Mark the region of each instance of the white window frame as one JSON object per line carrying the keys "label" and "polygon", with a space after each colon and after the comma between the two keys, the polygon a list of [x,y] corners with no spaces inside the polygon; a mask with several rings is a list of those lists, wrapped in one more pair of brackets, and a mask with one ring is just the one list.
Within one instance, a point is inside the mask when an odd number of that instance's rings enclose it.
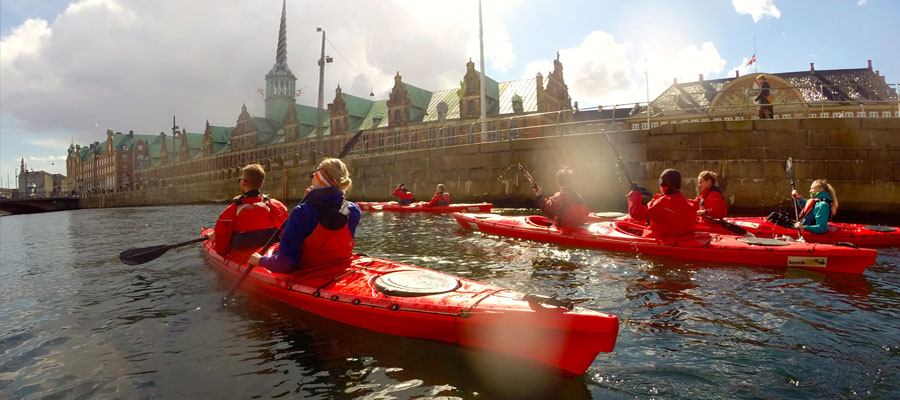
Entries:
{"label": "white window frame", "polygon": [[843,115],[843,113],[841,112],[833,112],[832,115],[833,118],[841,118]]}
{"label": "white window frame", "polygon": [[869,113],[869,117],[872,118],[877,118],[878,116],[878,112],[876,111],[870,111]]}
{"label": "white window frame", "polygon": [[632,123],[631,128],[631,130],[639,130],[640,124],[638,123]]}
{"label": "white window frame", "polygon": [[821,118],[828,118],[829,116],[830,115],[826,112],[822,112],[821,114]]}
{"label": "white window frame", "polygon": [[887,118],[891,117],[891,112],[889,111],[883,111],[882,113],[882,117]]}
{"label": "white window frame", "polygon": [[856,116],[860,118],[865,118],[866,116],[865,112],[861,111],[860,111],[856,113]]}
{"label": "white window frame", "polygon": [[645,122],[641,123],[641,129],[645,130],[648,129],[649,129],[649,124]]}
{"label": "white window frame", "polygon": [[853,112],[851,111],[845,111],[843,117],[848,118],[852,118],[853,116]]}
{"label": "white window frame", "polygon": [[658,122],[651,122],[651,128],[656,128],[660,125],[659,124]]}

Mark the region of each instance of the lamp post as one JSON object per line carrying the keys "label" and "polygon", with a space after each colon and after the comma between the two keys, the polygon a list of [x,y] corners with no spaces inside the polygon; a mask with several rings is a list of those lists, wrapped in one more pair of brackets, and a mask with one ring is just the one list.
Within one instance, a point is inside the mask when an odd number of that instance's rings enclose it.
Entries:
{"label": "lamp post", "polygon": [[317,27],[316,31],[322,33],[321,53],[320,58],[318,61],[319,69],[319,77],[318,100],[316,115],[316,146],[319,152],[324,155],[323,133],[321,117],[321,112],[324,107],[324,74],[325,64],[333,62],[333,57],[325,55],[325,46],[326,34],[325,30],[320,27]]}

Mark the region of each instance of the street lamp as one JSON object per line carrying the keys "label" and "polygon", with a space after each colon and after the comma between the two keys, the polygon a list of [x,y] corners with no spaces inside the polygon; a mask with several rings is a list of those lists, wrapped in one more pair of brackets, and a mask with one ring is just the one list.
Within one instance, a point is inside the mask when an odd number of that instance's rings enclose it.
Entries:
{"label": "street lamp", "polygon": [[321,55],[318,61],[319,69],[319,78],[318,101],[316,116],[316,146],[320,153],[324,155],[323,137],[323,133],[321,117],[321,111],[324,107],[324,70],[325,64],[333,62],[333,58],[330,56],[326,56],[324,51],[325,49],[326,34],[325,30],[318,26],[315,31],[322,32]]}

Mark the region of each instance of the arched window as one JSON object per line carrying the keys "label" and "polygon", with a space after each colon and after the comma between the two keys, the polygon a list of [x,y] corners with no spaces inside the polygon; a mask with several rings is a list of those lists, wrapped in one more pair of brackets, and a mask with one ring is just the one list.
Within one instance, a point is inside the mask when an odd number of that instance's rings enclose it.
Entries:
{"label": "arched window", "polygon": [[472,117],[470,116],[474,116],[475,103],[474,100],[469,100],[467,106],[467,116]]}

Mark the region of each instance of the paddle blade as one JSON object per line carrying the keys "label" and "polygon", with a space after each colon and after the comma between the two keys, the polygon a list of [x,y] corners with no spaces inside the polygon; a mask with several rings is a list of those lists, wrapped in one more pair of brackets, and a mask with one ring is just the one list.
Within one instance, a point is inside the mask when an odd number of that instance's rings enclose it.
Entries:
{"label": "paddle blade", "polygon": [[341,159],[345,157],[352,149],[355,144],[360,138],[364,130],[360,130],[352,137],[348,141],[337,158]]}
{"label": "paddle blade", "polygon": [[790,157],[789,157],[786,163],[786,171],[787,175],[792,182],[794,181],[794,175],[792,162],[792,158]]}
{"label": "paddle blade", "polygon": [[701,215],[708,220],[715,223],[728,231],[737,235],[745,235],[749,232],[744,228],[742,227],[722,219],[714,218],[708,216],[704,214]]}
{"label": "paddle blade", "polygon": [[159,257],[167,251],[172,246],[168,245],[159,245],[157,246],[153,246],[141,248],[131,249],[121,252],[119,256],[121,262],[128,265],[139,265],[153,260]]}

